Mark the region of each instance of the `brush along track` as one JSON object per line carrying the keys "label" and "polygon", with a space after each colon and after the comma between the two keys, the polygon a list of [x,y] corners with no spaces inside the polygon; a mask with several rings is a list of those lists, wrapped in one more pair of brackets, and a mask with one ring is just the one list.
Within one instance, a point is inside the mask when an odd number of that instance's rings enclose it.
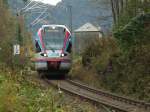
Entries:
{"label": "brush along track", "polygon": [[94,102],[97,103],[102,104],[106,106],[111,107],[113,109],[118,110],[124,112],[150,112],[150,104],[148,103],[133,100],[123,97],[119,96],[106,92],[90,87],[89,87],[78,82],[77,82],[70,80],[61,80],[59,81],[45,80],[49,83],[63,90],[64,91],[68,92],[72,94],[77,95],[84,98]]}

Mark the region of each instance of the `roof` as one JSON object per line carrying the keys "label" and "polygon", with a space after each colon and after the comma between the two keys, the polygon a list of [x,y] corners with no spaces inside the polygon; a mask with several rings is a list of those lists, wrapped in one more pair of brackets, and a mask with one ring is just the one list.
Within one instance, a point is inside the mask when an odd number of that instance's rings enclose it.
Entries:
{"label": "roof", "polygon": [[48,25],[42,25],[42,29],[46,27],[60,27],[64,28],[70,33],[69,29],[64,25],[52,24]]}
{"label": "roof", "polygon": [[74,31],[77,32],[97,32],[101,31],[101,28],[99,27],[97,27],[90,23],[87,23],[85,24],[79,28]]}

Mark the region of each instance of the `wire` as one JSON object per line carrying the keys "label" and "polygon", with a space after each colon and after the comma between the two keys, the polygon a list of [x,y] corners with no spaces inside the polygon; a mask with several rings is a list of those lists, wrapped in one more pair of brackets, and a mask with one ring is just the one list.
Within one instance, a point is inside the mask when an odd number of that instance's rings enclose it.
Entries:
{"label": "wire", "polygon": [[32,0],[23,8],[21,9],[25,9],[34,1]]}
{"label": "wire", "polygon": [[[45,18],[49,16],[48,13],[46,11],[50,8],[49,6],[40,2],[34,2],[33,0],[29,0],[31,1],[26,4],[28,5],[25,5],[25,7],[21,9],[20,10],[20,11],[22,14],[29,13],[29,12],[33,14],[34,13],[39,13],[39,15],[35,20],[34,18],[34,22],[33,20],[30,24],[32,27],[37,24],[41,21],[45,19]],[[46,15],[45,16],[46,13],[48,14]],[[43,10],[45,11],[42,11]]]}
{"label": "wire", "polygon": [[28,10],[25,11],[27,12],[31,10],[41,10],[46,9],[46,7],[44,8],[37,7],[33,8],[29,8]]}
{"label": "wire", "polygon": [[[33,2],[33,0],[32,0],[23,8],[20,11],[23,11],[24,14],[26,12],[30,10],[31,10],[38,7],[38,8],[40,8],[39,6],[40,6],[40,2],[35,2],[35,3]],[[41,8],[46,8],[46,6],[42,7]],[[32,6],[30,6],[32,3],[34,3]],[[42,0],[43,1],[43,0]],[[39,4],[39,5],[38,4]],[[38,5],[38,6],[37,5]],[[37,6],[37,7],[36,7]]]}
{"label": "wire", "polygon": [[38,2],[35,3],[35,4],[30,7],[25,9],[24,12],[26,12],[33,8],[38,4],[40,3]]}
{"label": "wire", "polygon": [[[32,10],[31,12],[27,12],[27,13],[36,14],[42,13],[42,11],[40,10]],[[46,13],[46,12],[45,11],[45,13]]]}
{"label": "wire", "polygon": [[49,16],[47,15],[42,18],[37,20],[35,23],[31,24],[31,27],[35,26],[37,24],[41,21],[45,19],[45,18]]}
{"label": "wire", "polygon": [[48,5],[44,4],[40,4],[37,6],[42,7],[48,7]]}
{"label": "wire", "polygon": [[33,23],[39,20],[42,15],[43,17],[43,15],[48,9],[49,8],[45,9],[34,21],[30,24],[35,24]]}

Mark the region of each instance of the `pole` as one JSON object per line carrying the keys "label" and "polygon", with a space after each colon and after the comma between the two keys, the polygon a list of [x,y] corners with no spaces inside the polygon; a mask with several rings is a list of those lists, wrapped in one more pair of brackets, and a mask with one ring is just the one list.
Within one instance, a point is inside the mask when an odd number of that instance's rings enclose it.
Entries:
{"label": "pole", "polygon": [[72,6],[70,5],[68,5],[69,13],[69,25],[71,33],[72,33]]}

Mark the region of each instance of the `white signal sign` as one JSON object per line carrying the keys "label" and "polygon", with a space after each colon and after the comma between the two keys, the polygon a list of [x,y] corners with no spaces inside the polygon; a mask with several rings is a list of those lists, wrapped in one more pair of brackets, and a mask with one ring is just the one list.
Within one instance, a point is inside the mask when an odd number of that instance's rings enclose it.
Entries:
{"label": "white signal sign", "polygon": [[13,46],[14,50],[14,55],[19,55],[20,53],[20,45],[17,44]]}

